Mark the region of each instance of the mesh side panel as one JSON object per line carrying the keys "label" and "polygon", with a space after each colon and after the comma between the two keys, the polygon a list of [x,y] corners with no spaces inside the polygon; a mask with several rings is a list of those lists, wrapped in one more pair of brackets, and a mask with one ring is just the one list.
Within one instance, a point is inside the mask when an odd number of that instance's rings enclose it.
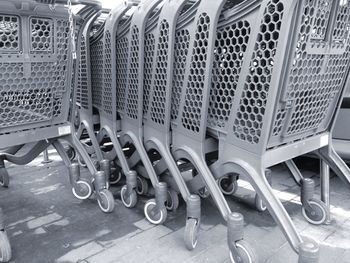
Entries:
{"label": "mesh side panel", "polygon": [[126,105],[127,109],[127,115],[133,119],[137,119],[138,111],[138,92],[139,84],[138,80],[139,74],[139,30],[137,26],[132,26],[131,38],[130,65],[128,78],[128,96]]}
{"label": "mesh side panel", "polygon": [[143,106],[143,110],[144,116],[146,115],[148,111],[149,97],[150,90],[152,82],[152,76],[153,62],[155,46],[155,39],[154,34],[150,33],[148,34],[147,34],[145,38],[145,42],[144,69],[144,87],[143,102],[144,100]]}
{"label": "mesh side panel", "polygon": [[332,37],[334,41],[332,44],[333,49],[336,46],[342,46],[346,44],[346,40],[349,34],[349,26],[350,12],[348,6],[348,0],[340,0],[340,4],[336,18],[335,27],[333,32]]}
{"label": "mesh side panel", "polygon": [[123,38],[116,40],[117,41],[116,46],[116,55],[117,59],[116,64],[116,71],[117,75],[116,77],[117,97],[117,108],[119,112],[123,112],[124,111],[125,103],[125,91],[127,83],[127,75],[128,53],[128,41],[127,37],[123,37]]}
{"label": "mesh side panel", "polygon": [[[324,119],[326,118],[330,108],[330,104],[334,99],[342,87],[342,83],[346,76],[347,63],[349,62],[349,46],[344,54],[338,55],[308,54],[305,48],[309,36],[313,29],[308,22],[311,18],[314,5],[313,1],[309,0],[305,2],[303,17],[298,39],[297,48],[295,52],[293,64],[290,72],[289,79],[288,91],[287,95],[289,100],[294,101],[294,107],[290,122],[287,129],[287,134],[292,135],[318,128]],[[348,24],[348,16],[341,15],[342,18],[347,20],[343,22]],[[342,23],[338,22],[334,25],[342,27]],[[350,8],[347,7],[347,15]],[[336,28],[333,32],[338,32]],[[341,10],[341,13],[345,12]]]}
{"label": "mesh side panel", "polygon": [[0,52],[7,51],[19,51],[20,46],[19,43],[19,36],[20,24],[18,16],[0,15]]}
{"label": "mesh side panel", "polygon": [[271,0],[264,11],[264,13],[254,50],[249,69],[249,73],[246,79],[242,96],[240,100],[240,105],[234,122],[233,129],[234,135],[239,139],[252,144],[258,144],[260,139],[267,100],[272,74],[278,42],[284,8],[283,4],[278,0]]}
{"label": "mesh side panel", "polygon": [[229,117],[231,108],[240,74],[244,56],[246,51],[250,33],[250,25],[248,21],[240,21],[224,28],[219,28],[217,32],[217,37],[215,45],[215,52],[213,65],[212,78],[208,115],[208,127],[214,129],[223,130]]}
{"label": "mesh side panel", "polygon": [[91,73],[92,95],[92,101],[94,106],[98,108],[102,108],[103,84],[103,41],[100,40],[92,45],[90,47],[91,69]]}
{"label": "mesh side panel", "polygon": [[112,77],[111,79],[112,74],[111,55],[111,33],[107,30],[105,37],[104,61],[104,66],[103,71],[104,77],[103,82],[104,80],[103,97],[103,108],[106,113],[110,115],[112,115],[113,108],[112,107]]}
{"label": "mesh side panel", "polygon": [[85,38],[83,35],[81,38],[81,54],[79,68],[78,84],[77,91],[77,102],[80,103],[83,108],[88,109],[89,107],[89,92],[88,88],[87,69],[87,62],[88,64],[87,58],[86,45]]}
{"label": "mesh side panel", "polygon": [[156,71],[154,83],[154,90],[151,107],[151,118],[153,122],[164,125],[165,120],[166,116],[165,115],[166,91],[167,87],[167,77],[168,57],[168,53],[169,45],[168,47],[169,37],[169,23],[165,20],[161,22],[159,36],[159,42],[157,46],[157,54]]}
{"label": "mesh side panel", "polygon": [[177,30],[175,38],[174,54],[173,77],[172,92],[171,115],[171,119],[176,121],[178,114],[181,96],[181,92],[183,85],[186,66],[186,59],[188,54],[190,38],[189,31],[185,29]]}
{"label": "mesh side panel", "polygon": [[330,17],[332,5],[329,0],[322,0],[320,1],[312,1],[314,2],[312,8],[311,6],[312,10],[307,10],[307,12],[312,12],[312,13],[316,12],[315,17],[314,25],[312,31],[311,37],[314,39],[324,40],[326,36],[328,23]]}
{"label": "mesh side panel", "polygon": [[191,57],[190,72],[187,85],[185,101],[181,119],[183,127],[191,131],[198,133],[200,129],[201,113],[202,104],[203,98],[203,94],[205,74],[206,63],[207,57],[209,32],[210,18],[205,12],[199,16],[197,23],[197,27],[195,35],[195,39]]}
{"label": "mesh side panel", "polygon": [[51,19],[47,19],[34,17],[30,19],[31,29],[31,51],[34,52],[53,52],[53,20]]}

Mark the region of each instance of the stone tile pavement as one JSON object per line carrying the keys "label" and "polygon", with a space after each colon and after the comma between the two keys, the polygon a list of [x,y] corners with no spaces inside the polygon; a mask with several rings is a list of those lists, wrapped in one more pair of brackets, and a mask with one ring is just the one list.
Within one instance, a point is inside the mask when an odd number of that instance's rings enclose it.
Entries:
{"label": "stone tile pavement", "polygon": [[[153,226],[144,219],[143,206],[148,197],[141,197],[136,208],[128,209],[123,206],[119,197],[120,186],[111,188],[116,200],[115,211],[109,215],[101,213],[95,200],[80,201],[74,198],[71,192],[66,168],[55,153],[50,153],[53,163],[43,165],[40,157],[26,166],[18,166],[8,165],[8,170],[11,176],[11,184],[9,189],[0,189],[0,205],[3,209],[6,217],[7,229],[13,248],[13,263],[44,263],[51,262],[66,263],[70,262],[91,263],[118,263],[141,262],[163,263],[182,262],[191,263],[214,262],[229,262],[226,241],[226,230],[225,223],[210,199],[202,202],[202,222],[198,246],[194,251],[187,251],[182,241],[185,219],[185,208],[183,202],[177,211],[170,213],[167,222],[161,226]],[[321,243],[321,263],[334,262],[341,263],[350,262],[350,191],[334,176],[331,181],[332,224],[323,226],[312,226],[303,219],[300,211],[299,190],[284,166],[280,165],[273,168],[273,187],[285,206],[297,228],[303,236],[313,238]],[[273,263],[282,263],[297,262],[297,258],[274,222],[268,212],[260,213],[252,209],[249,185],[242,181],[239,193],[241,199],[228,198],[232,210],[241,212],[245,218],[245,238],[256,249],[260,262]],[[303,173],[315,179],[319,190],[317,174],[317,162],[307,159],[302,161]]]}

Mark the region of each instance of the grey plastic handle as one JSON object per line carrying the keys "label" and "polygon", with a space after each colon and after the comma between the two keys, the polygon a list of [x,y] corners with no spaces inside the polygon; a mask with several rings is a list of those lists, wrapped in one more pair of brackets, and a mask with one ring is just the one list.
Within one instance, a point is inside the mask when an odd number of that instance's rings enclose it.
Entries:
{"label": "grey plastic handle", "polygon": [[[73,5],[77,5],[81,4],[82,5],[91,6],[102,7],[101,2],[97,0],[71,0],[72,4]],[[67,1],[65,0],[35,0],[36,2],[46,4],[63,4],[63,5],[67,4]]]}

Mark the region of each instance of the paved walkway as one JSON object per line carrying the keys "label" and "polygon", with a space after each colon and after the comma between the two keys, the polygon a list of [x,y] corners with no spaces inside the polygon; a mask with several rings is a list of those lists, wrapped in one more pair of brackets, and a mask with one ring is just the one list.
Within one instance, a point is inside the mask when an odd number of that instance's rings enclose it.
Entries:
{"label": "paved walkway", "polygon": [[[49,157],[55,161],[46,165],[41,164],[40,158],[26,166],[8,166],[11,177],[10,189],[0,189],[0,203],[5,213],[8,233],[12,243],[14,262],[21,263],[75,262],[94,263],[118,263],[141,262],[163,263],[182,262],[190,263],[211,262],[228,262],[228,249],[226,245],[226,228],[224,222],[210,200],[202,202],[202,224],[197,248],[191,252],[187,251],[182,240],[184,228],[185,210],[183,203],[177,211],[169,214],[167,222],[161,226],[150,225],[144,218],[143,207],[148,198],[141,198],[136,208],[128,209],[123,206],[119,197],[120,187],[113,187],[112,191],[116,198],[115,212],[107,215],[100,211],[95,200],[81,201],[74,198],[70,188],[66,169],[58,156],[53,153]],[[299,197],[299,190],[283,165],[273,168],[273,186],[302,235],[312,237],[321,243],[321,262],[334,262],[341,263],[350,262],[350,193],[337,178],[332,178],[331,185],[333,191],[331,195],[333,223],[327,226],[311,226],[301,217]],[[245,238],[255,248],[261,263],[282,263],[297,262],[297,258],[274,222],[268,212],[260,213],[253,210],[249,205],[232,199],[229,203],[233,211],[239,211],[245,216]],[[304,171],[307,176],[314,177],[318,185],[316,172]],[[247,189],[240,193],[245,196]],[[245,183],[240,185],[249,188]]]}

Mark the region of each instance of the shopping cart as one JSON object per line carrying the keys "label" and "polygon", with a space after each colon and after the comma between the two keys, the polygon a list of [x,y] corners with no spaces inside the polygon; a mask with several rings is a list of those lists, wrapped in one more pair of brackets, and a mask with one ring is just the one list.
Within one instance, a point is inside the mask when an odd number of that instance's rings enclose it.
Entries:
{"label": "shopping cart", "polygon": [[[70,177],[73,193],[82,199],[90,197],[93,191],[92,182],[81,179],[77,165],[72,163],[61,141],[68,141],[73,147],[77,141],[75,137],[71,132],[73,127],[68,119],[70,106],[72,75],[74,71],[74,59],[79,65],[81,39],[77,38],[77,44],[74,38],[76,31],[81,33],[87,23],[100,9],[100,2],[91,0],[58,1],[41,1],[4,1],[0,3],[1,8],[0,23],[0,78],[1,84],[0,89],[1,95],[0,102],[1,106],[0,137],[0,148],[5,150],[1,152],[0,157],[1,171],[0,175],[2,184],[6,185],[9,181],[4,161],[22,165],[30,162],[51,145],[54,146],[64,161],[70,168]],[[104,172],[98,172],[91,164],[90,170],[94,176],[93,184],[97,194],[100,207],[104,210],[112,211],[114,204],[113,199],[100,178],[104,178]],[[83,5],[77,16],[73,16],[71,5]],[[88,159],[81,149],[77,148],[79,153]],[[25,144],[26,152],[19,152]],[[78,75],[74,73],[76,80]],[[67,4],[68,8],[63,6]]]}
{"label": "shopping cart", "polygon": [[1,208],[0,209],[0,262],[9,262],[12,256],[12,252],[10,243],[5,229],[4,218],[3,212]]}

